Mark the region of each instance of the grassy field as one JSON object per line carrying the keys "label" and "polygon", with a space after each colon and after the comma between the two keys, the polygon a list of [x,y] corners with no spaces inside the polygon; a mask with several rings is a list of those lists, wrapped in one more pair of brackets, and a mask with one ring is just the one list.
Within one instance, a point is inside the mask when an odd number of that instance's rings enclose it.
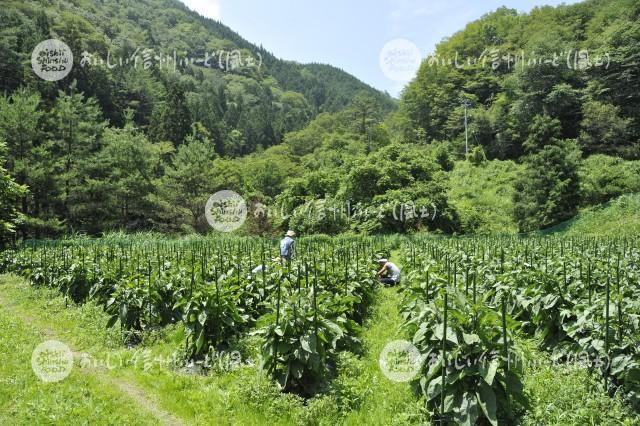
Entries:
{"label": "grassy field", "polygon": [[631,194],[621,196],[603,205],[590,208],[583,210],[575,217],[543,232],[544,234],[553,233],[561,233],[567,236],[615,236],[638,235],[640,232],[640,194]]}
{"label": "grassy field", "polygon": [[[30,287],[23,279],[10,275],[0,276],[0,369],[0,424],[60,423],[123,424],[200,424],[295,425],[424,424],[429,422],[422,402],[412,391],[408,383],[394,383],[383,375],[379,367],[379,353],[389,341],[403,338],[398,329],[401,322],[398,312],[400,296],[397,288],[381,288],[361,334],[363,349],[361,354],[344,353],[339,357],[337,373],[327,391],[309,400],[281,392],[275,384],[262,373],[257,363],[230,370],[213,370],[206,377],[163,362],[181,347],[184,332],[178,326],[147,334],[140,345],[133,348],[124,347],[119,329],[106,329],[108,317],[90,302],[80,306],[67,305],[57,291]],[[556,367],[540,362],[528,369],[525,384],[532,406],[522,422],[527,425],[640,424],[640,419],[619,400],[610,398],[597,389],[596,382],[585,370],[566,366]],[[40,342],[50,339],[59,340],[70,346],[74,353],[74,366],[70,376],[59,383],[42,383],[31,371],[30,354]],[[236,345],[244,357],[255,356],[259,344],[255,337],[247,337]],[[544,360],[544,355],[538,352],[534,343],[524,341],[532,359]]]}
{"label": "grassy field", "polygon": [[[448,192],[449,201],[455,206],[459,213],[463,231],[478,234],[511,234],[517,232],[517,227],[512,217],[514,188],[513,183],[522,166],[510,161],[493,160],[485,162],[479,166],[475,166],[465,161],[458,162],[450,175],[450,188]],[[574,236],[588,235],[593,236],[636,235],[640,232],[640,194],[629,193],[616,198],[604,204],[581,209],[577,216],[542,232],[544,234],[561,232],[565,235]]]}
{"label": "grassy field", "polygon": [[460,215],[463,231],[482,234],[499,233],[513,233],[517,231],[517,227],[510,214],[513,207],[513,182],[521,166],[512,161],[493,160],[486,162],[479,166],[475,166],[466,161],[458,161],[450,175],[450,188],[448,192],[448,197],[452,205],[456,207]]}

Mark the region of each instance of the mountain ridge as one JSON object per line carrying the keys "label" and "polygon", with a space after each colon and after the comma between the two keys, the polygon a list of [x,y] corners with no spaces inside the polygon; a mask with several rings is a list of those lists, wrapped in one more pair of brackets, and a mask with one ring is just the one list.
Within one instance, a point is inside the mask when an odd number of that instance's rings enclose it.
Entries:
{"label": "mountain ridge", "polygon": [[[114,125],[123,127],[126,107],[133,109],[135,123],[145,130],[154,120],[151,114],[161,115],[160,104],[184,97],[186,102],[214,89],[223,108],[219,111],[226,127],[221,130],[201,119],[207,131],[219,139],[215,144],[220,154],[242,155],[252,151],[258,146],[267,147],[281,142],[285,133],[302,128],[319,113],[340,111],[348,106],[352,98],[361,91],[376,99],[386,112],[396,107],[393,99],[343,70],[328,64],[304,64],[279,58],[262,46],[251,43],[222,22],[204,17],[177,0],[106,0],[95,2],[84,0],[57,0],[49,2],[44,9],[36,0],[23,1],[10,1],[0,13],[3,22],[0,26],[4,41],[1,47],[5,64],[0,90],[10,93],[21,85],[29,85],[55,99],[57,89],[67,91],[70,82],[77,80],[77,90],[97,99],[107,119]],[[35,80],[29,62],[32,50],[37,43],[48,38],[58,38],[68,44],[74,54],[74,68],[69,76],[59,82],[47,83]],[[155,63],[141,71],[128,69],[131,65],[109,69],[80,65],[81,54],[86,51],[103,63],[110,55],[112,63],[138,55],[138,68],[146,48],[153,63],[153,58],[167,59],[167,68],[170,64],[172,52],[176,62],[192,60],[190,64],[178,64],[179,72],[171,76],[167,70],[158,70]],[[235,144],[228,134],[234,129],[242,132],[247,146],[225,152],[221,147]],[[259,124],[257,129],[242,121],[247,115],[268,118],[270,122]],[[167,139],[180,144],[186,134],[171,135],[151,131],[159,140]],[[207,68],[201,61],[207,57],[215,64]],[[228,110],[234,110],[235,117],[223,117]],[[214,54],[221,52],[216,64]],[[225,93],[218,93],[221,86]]]}

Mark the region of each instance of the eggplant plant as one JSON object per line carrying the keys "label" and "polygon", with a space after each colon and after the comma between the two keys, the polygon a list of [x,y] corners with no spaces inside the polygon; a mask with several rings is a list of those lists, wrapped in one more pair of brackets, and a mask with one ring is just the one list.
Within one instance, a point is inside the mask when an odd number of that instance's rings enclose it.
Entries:
{"label": "eggplant plant", "polygon": [[308,396],[313,395],[329,378],[330,362],[338,348],[339,341],[345,337],[346,331],[335,318],[329,319],[323,310],[318,309],[316,297],[312,287],[299,292],[294,292],[279,301],[275,316],[269,324],[258,330],[255,334],[262,336],[264,340],[262,351],[263,359],[263,367],[280,385],[285,391],[293,391]]}
{"label": "eggplant plant", "polygon": [[[507,320],[508,327],[504,325],[500,314],[481,303],[471,305],[462,292],[449,290],[447,297],[441,295],[421,305],[421,311],[411,314],[403,326],[412,337],[412,342],[420,351],[423,357],[423,365],[419,377],[414,381],[414,385],[424,397],[427,407],[432,414],[446,423],[472,425],[484,421],[493,425],[513,423],[529,405],[523,389],[522,379],[523,371],[516,345],[505,346],[505,332],[509,342],[513,342],[511,330],[513,325],[511,320]],[[442,294],[448,291],[443,289]]]}

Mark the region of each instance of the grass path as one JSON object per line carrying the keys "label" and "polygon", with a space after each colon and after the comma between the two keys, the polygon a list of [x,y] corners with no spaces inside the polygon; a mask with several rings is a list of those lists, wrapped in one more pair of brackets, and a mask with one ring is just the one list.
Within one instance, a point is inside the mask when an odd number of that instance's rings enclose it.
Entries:
{"label": "grass path", "polygon": [[[13,376],[20,371],[20,381],[29,381],[26,389],[17,390],[11,402],[17,407],[27,392],[39,393],[47,389],[56,391],[52,397],[62,398],[62,393],[71,393],[62,406],[44,403],[40,406],[46,411],[20,412],[13,410],[13,415],[44,415],[48,420],[57,419],[61,420],[78,412],[76,405],[86,405],[86,399],[90,398],[93,405],[103,406],[115,416],[121,415],[126,419],[134,419],[144,424],[183,425],[182,421],[158,406],[153,397],[148,395],[132,381],[118,377],[110,376],[105,368],[81,368],[80,363],[84,353],[77,350],[76,346],[71,344],[64,331],[54,329],[51,322],[46,322],[30,313],[24,311],[21,306],[5,294],[17,289],[3,279],[0,288],[0,320],[5,326],[1,327],[0,340],[2,346],[19,343],[13,350],[1,351],[0,363],[5,366],[0,377]],[[31,353],[34,348],[45,340],[55,340],[62,341],[70,347],[74,358],[74,364],[69,378],[57,383],[43,383],[28,371],[31,366]],[[93,418],[97,413],[93,415],[82,411],[82,417],[75,420],[103,423],[108,418],[111,423],[110,416]],[[70,409],[56,413],[58,407],[62,410]],[[8,379],[8,385],[13,383]]]}
{"label": "grass path", "polygon": [[[307,423],[308,410],[301,400],[280,392],[272,382],[261,373],[257,365],[207,376],[183,374],[157,361],[170,359],[179,345],[179,330],[169,328],[134,349],[123,348],[120,330],[106,328],[108,317],[101,308],[89,303],[65,306],[64,298],[55,290],[31,287],[23,278],[12,275],[0,275],[0,424],[130,424],[153,425],[173,424],[224,425],[287,425]],[[58,340],[68,345],[78,355],[89,355],[90,362],[84,365],[76,359],[70,376],[58,383],[42,383],[31,370],[31,353],[38,344],[51,339]]]}
{"label": "grass path", "polygon": [[367,396],[359,409],[350,413],[346,418],[345,423],[350,425],[371,424],[385,425],[394,424],[406,424],[411,421],[417,411],[417,398],[413,395],[409,383],[400,383],[392,381],[383,375],[379,365],[379,356],[386,344],[392,341],[405,338],[400,333],[398,329],[401,323],[398,308],[400,302],[398,293],[395,288],[383,288],[379,291],[377,304],[372,316],[367,322],[362,336],[365,348],[365,354],[361,360],[361,378],[368,382]]}
{"label": "grass path", "polygon": [[[409,383],[400,383],[389,380],[382,372],[379,365],[379,356],[386,344],[392,341],[407,338],[399,328],[402,322],[399,310],[401,303],[401,298],[397,287],[384,287],[379,290],[372,314],[365,323],[362,336],[366,354],[360,359],[360,366],[361,380],[368,382],[367,396],[360,407],[346,416],[345,424],[351,425],[370,424],[382,425],[419,423],[421,419],[420,403],[412,391]],[[397,253],[393,252],[391,258],[400,268],[402,263],[397,259]]]}

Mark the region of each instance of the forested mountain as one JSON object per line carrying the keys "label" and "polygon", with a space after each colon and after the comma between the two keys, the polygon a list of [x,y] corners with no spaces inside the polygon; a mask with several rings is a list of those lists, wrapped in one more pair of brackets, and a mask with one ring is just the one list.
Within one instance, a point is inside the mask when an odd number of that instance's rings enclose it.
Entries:
{"label": "forested mountain", "polygon": [[584,154],[603,153],[620,155],[627,158],[640,158],[639,140],[640,136],[640,3],[636,0],[588,0],[581,3],[556,7],[539,7],[526,14],[503,7],[468,25],[439,44],[434,53],[423,62],[416,79],[405,88],[402,101],[403,111],[408,120],[404,128],[406,137],[418,141],[446,140],[455,142],[458,152],[464,149],[463,100],[468,101],[473,145],[483,146],[489,158],[514,159],[537,147],[536,137],[548,141],[550,136],[577,141]]}
{"label": "forested mountain", "polygon": [[[190,131],[192,122],[200,122],[211,135],[219,154],[247,154],[258,146],[267,147],[280,142],[284,133],[301,128],[319,112],[336,112],[347,106],[354,95],[362,89],[390,109],[394,106],[391,98],[370,87],[343,71],[327,65],[305,65],[278,59],[264,48],[253,45],[219,22],[204,18],[188,9],[177,0],[152,0],[62,1],[17,1],[3,2],[0,27],[2,38],[2,68],[0,72],[0,89],[10,92],[22,85],[30,85],[42,93],[45,103],[56,99],[58,89],[69,94],[69,82],[76,80],[75,91],[83,93],[86,98],[94,97],[110,125],[122,127],[125,121],[125,109],[133,109],[133,121],[157,140],[171,140],[178,145]],[[74,54],[74,67],[70,75],[58,84],[45,84],[35,80],[29,64],[31,52],[37,43],[51,37],[66,41]],[[104,65],[92,65],[102,60]]]}
{"label": "forested mountain", "polygon": [[[427,231],[449,233],[530,231],[555,225],[575,215],[579,208],[602,203],[624,193],[640,191],[640,138],[639,105],[640,3],[636,0],[592,0],[568,6],[536,8],[528,14],[500,7],[440,43],[396,102],[331,65],[293,63],[278,59],[262,47],[252,45],[223,24],[201,17],[174,0],[115,1],[6,1],[0,13],[0,83],[6,94],[0,98],[0,187],[0,233],[29,237],[81,232],[98,234],[107,230],[181,232],[209,232],[203,209],[210,195],[225,188],[242,194],[251,207],[243,233],[272,233],[291,227],[302,233],[371,233]],[[70,75],[58,82],[45,82],[31,71],[30,54],[35,44],[50,37],[67,41],[77,58]],[[467,109],[469,153],[465,152],[465,104]]]}
{"label": "forested mountain", "polygon": [[[415,80],[404,89],[398,127],[406,140],[421,143],[446,140],[453,154],[460,157],[465,150],[465,104],[468,109],[470,145],[482,150],[489,159],[514,159],[526,166],[515,181],[513,214],[519,230],[526,231],[547,227],[574,216],[584,199],[579,171],[582,160],[595,153],[637,160],[640,156],[640,4],[637,0],[588,0],[579,4],[536,8],[525,14],[503,7],[469,24],[461,31],[442,41],[433,54],[423,62]],[[637,188],[633,174],[629,188]],[[602,175],[597,166],[590,172]],[[609,187],[605,177],[601,188]]]}
{"label": "forested mountain", "polygon": [[[418,229],[467,232],[528,231],[548,227],[575,216],[580,207],[601,203],[623,193],[640,190],[639,162],[640,154],[640,73],[640,1],[591,0],[568,6],[534,8],[529,14],[502,7],[467,26],[440,43],[433,54],[423,61],[416,78],[403,90],[399,109],[384,120],[384,128],[389,139],[386,146],[381,132],[374,150],[366,159],[349,161],[337,174],[344,176],[334,190],[315,189],[313,181],[295,187],[297,200],[304,199],[300,212],[314,205],[316,198],[357,201],[373,208],[395,199],[397,204],[409,200],[423,206],[435,206],[441,221],[427,220],[423,217],[389,223],[373,218],[352,221],[341,228],[369,232],[407,231]],[[333,162],[321,161],[329,152],[327,140],[344,139],[344,133],[318,119],[307,129],[286,136],[293,152],[311,152],[307,146],[324,133],[324,146],[305,156],[316,159],[306,163],[312,170],[307,176],[332,168],[328,164],[340,164],[347,156],[337,156]],[[289,222],[316,232],[326,228],[326,224],[300,219],[301,214]],[[414,156],[431,163],[432,173],[423,173]],[[465,104],[468,117],[469,155],[465,155]]]}
{"label": "forested mountain", "polygon": [[[164,174],[166,162],[184,142],[199,140],[206,151],[204,161],[217,157],[237,157],[280,143],[286,133],[303,128],[319,113],[343,111],[358,92],[375,99],[385,113],[395,107],[392,99],[341,70],[328,65],[314,64],[305,65],[279,59],[264,48],[252,44],[221,23],[199,16],[177,0],[29,1],[4,1],[0,16],[0,88],[6,97],[0,103],[2,119],[0,136],[7,141],[7,168],[19,183],[28,185],[30,193],[21,203],[25,229],[46,233],[77,230],[93,232],[110,227],[141,229],[153,226],[151,210],[159,207],[144,197],[157,189],[150,179]],[[109,163],[129,171],[131,154],[114,152],[132,148],[137,137],[136,148],[144,162],[140,176],[146,183],[122,191],[136,201],[127,202],[113,221],[87,220],[84,216],[113,197],[112,202],[122,203],[123,194],[116,195],[105,165]],[[74,55],[74,65],[69,75],[60,81],[48,82],[37,77],[31,69],[31,52],[38,43],[51,37],[67,43]],[[108,190],[110,195],[96,193]]]}

